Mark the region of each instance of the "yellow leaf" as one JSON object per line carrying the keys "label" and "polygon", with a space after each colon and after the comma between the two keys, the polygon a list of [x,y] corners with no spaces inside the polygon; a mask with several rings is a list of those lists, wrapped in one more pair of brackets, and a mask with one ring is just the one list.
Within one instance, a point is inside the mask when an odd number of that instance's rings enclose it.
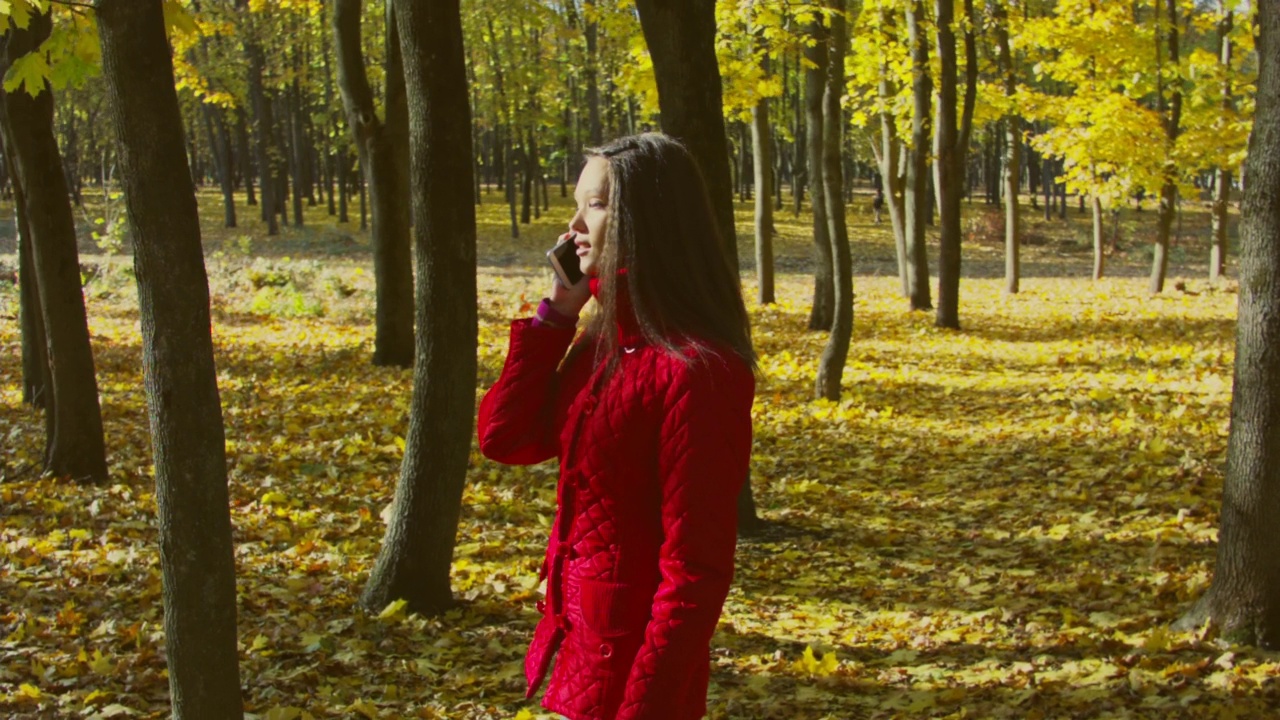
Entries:
{"label": "yellow leaf", "polygon": [[32,699],[40,699],[42,696],[41,689],[29,684],[24,683],[19,686],[19,695]]}
{"label": "yellow leaf", "polygon": [[285,493],[278,491],[270,491],[261,495],[260,502],[265,505],[279,505],[287,503],[288,497]]}
{"label": "yellow leaf", "polygon": [[369,702],[362,700],[358,700],[347,707],[347,712],[357,712],[364,716],[370,720],[376,720],[378,716],[378,711],[375,705]]}
{"label": "yellow leaf", "polygon": [[109,675],[114,673],[116,667],[115,663],[104,657],[100,650],[94,650],[93,659],[89,664],[90,669],[94,672],[100,675]]}
{"label": "yellow leaf", "polygon": [[389,603],[377,617],[381,620],[397,620],[403,618],[405,614],[404,609],[408,602],[402,598]]}

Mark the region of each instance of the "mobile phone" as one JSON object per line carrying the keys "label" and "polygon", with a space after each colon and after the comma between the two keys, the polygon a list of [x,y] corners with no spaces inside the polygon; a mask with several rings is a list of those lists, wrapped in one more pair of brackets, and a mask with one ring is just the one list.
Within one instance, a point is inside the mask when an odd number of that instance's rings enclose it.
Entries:
{"label": "mobile phone", "polygon": [[567,240],[559,244],[546,253],[552,267],[563,286],[569,288],[577,284],[583,276],[579,263],[576,246],[571,235]]}

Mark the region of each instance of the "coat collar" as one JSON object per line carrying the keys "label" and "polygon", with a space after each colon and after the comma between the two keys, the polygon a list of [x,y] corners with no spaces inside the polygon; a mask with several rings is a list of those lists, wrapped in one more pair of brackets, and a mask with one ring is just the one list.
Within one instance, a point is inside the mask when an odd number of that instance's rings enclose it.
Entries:
{"label": "coat collar", "polygon": [[[627,271],[623,268],[613,277],[617,284],[616,295],[617,336],[619,346],[623,348],[633,348],[638,345],[647,344],[633,310],[627,278]],[[598,301],[603,281],[599,276],[591,276],[589,280],[589,285],[592,296]]]}

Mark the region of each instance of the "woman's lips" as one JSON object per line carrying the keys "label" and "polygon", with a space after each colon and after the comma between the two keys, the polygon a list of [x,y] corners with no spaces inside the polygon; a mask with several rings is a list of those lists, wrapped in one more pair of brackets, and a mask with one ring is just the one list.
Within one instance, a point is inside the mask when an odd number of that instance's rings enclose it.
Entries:
{"label": "woman's lips", "polygon": [[586,242],[579,240],[574,240],[577,247],[576,254],[581,257],[586,255],[590,249],[590,244]]}

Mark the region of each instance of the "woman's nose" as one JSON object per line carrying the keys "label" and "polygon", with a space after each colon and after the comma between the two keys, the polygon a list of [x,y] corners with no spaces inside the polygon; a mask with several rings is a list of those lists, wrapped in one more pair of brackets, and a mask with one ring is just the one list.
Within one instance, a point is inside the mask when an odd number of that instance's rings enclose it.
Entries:
{"label": "woman's nose", "polygon": [[587,233],[587,228],[581,212],[576,212],[569,223],[569,229],[574,232],[583,233]]}

